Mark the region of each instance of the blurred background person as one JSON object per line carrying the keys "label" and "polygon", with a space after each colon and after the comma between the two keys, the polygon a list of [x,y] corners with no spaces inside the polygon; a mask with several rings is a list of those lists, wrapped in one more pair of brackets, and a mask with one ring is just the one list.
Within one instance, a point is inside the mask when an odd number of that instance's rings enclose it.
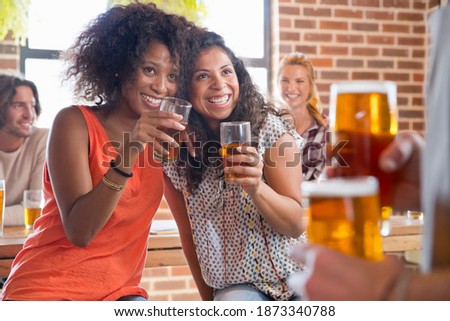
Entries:
{"label": "blurred background person", "polygon": [[24,213],[22,203],[24,191],[30,189],[42,189],[43,166],[45,158],[45,152],[48,134],[48,129],[34,127],[34,123],[41,112],[38,91],[34,83],[19,76],[4,74],[0,74],[0,179],[5,179],[6,189],[6,205],[4,217],[4,225],[24,225]]}
{"label": "blurred background person", "polygon": [[324,151],[326,135],[328,128],[327,116],[322,113],[322,106],[315,81],[314,70],[312,63],[304,54],[297,52],[293,52],[286,55],[279,63],[278,76],[278,83],[281,100],[293,115],[295,119],[295,129],[306,141],[302,154],[302,163],[303,181],[317,180],[325,165]]}

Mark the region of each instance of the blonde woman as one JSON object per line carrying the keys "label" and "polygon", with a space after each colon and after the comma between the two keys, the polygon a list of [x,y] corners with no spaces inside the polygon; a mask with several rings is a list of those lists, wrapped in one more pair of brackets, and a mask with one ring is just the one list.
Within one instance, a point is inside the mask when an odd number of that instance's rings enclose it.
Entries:
{"label": "blonde woman", "polygon": [[322,107],[315,82],[313,66],[311,62],[304,54],[297,52],[293,52],[285,56],[280,62],[278,72],[278,82],[281,99],[287,106],[295,119],[295,126],[296,130],[306,141],[302,157],[302,164],[303,180],[308,181],[317,179],[324,168],[325,162],[325,146],[326,132],[329,128],[327,118],[322,112]]}

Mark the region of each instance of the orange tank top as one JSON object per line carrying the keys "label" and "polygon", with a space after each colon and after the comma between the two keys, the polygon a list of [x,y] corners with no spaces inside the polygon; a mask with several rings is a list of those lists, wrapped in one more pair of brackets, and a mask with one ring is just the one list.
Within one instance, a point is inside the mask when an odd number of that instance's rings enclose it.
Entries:
{"label": "orange tank top", "polygon": [[[134,176],[128,180],[115,210],[109,220],[86,248],[76,247],[67,240],[49,177],[46,165],[44,169],[44,193],[46,202],[41,216],[35,223],[35,233],[29,236],[13,263],[11,273],[3,289],[3,300],[115,300],[126,295],[140,295],[147,297],[146,291],[139,286],[145,262],[150,225],[161,200],[163,191],[163,175],[160,165],[154,162],[152,157],[153,151],[149,145],[140,155],[133,169]],[[110,143],[105,131],[92,110],[85,106],[79,106],[86,121],[89,137],[89,164],[93,186],[99,184],[102,177],[109,167],[109,161],[114,155],[105,151],[106,144]]]}

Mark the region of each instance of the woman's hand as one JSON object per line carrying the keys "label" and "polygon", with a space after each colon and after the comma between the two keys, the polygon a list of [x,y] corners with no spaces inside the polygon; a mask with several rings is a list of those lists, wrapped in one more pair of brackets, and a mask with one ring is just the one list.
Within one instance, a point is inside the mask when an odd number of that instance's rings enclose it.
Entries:
{"label": "woman's hand", "polygon": [[255,147],[248,146],[240,146],[235,149],[236,153],[226,157],[226,163],[233,165],[224,168],[226,182],[228,183],[241,185],[245,191],[251,196],[256,193],[261,185],[264,165]]}

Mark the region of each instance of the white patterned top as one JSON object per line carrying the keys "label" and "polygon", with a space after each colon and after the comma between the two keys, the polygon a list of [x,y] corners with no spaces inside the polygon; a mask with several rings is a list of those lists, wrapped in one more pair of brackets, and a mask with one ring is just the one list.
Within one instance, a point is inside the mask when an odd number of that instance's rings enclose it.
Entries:
{"label": "white patterned top", "polygon": [[[206,170],[197,190],[192,195],[188,190],[186,176],[179,174],[175,164],[164,164],[164,171],[171,180],[175,188],[182,192],[190,221],[196,250],[204,280],[211,287],[219,289],[238,284],[250,284],[262,292],[277,300],[288,300],[295,294],[289,289],[286,283],[287,276],[302,268],[287,255],[288,250],[292,245],[301,241],[276,232],[258,212],[251,199],[239,185],[227,185],[223,178],[223,168],[211,167]],[[296,140],[301,149],[305,141],[290,125],[279,117],[270,114],[260,132],[258,139],[258,152],[261,156],[285,133],[291,134]]]}

